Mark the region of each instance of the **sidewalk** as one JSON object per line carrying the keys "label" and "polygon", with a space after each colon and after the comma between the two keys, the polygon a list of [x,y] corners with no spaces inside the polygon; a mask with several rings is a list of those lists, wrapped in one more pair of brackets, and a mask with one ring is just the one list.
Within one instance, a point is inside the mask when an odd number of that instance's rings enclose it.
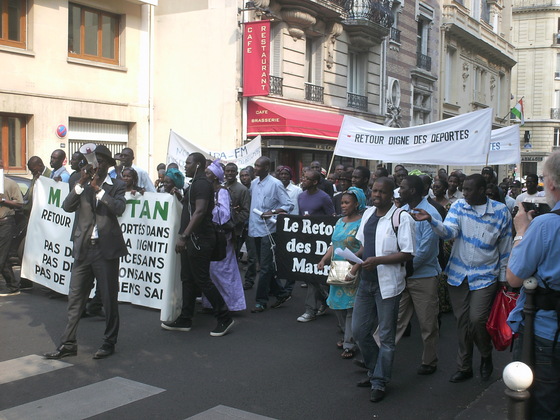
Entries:
{"label": "sidewalk", "polygon": [[506,387],[501,378],[500,378],[486,389],[463,411],[454,418],[457,420],[466,420],[470,419],[477,420],[503,420],[507,419],[507,412],[508,400],[504,392]]}

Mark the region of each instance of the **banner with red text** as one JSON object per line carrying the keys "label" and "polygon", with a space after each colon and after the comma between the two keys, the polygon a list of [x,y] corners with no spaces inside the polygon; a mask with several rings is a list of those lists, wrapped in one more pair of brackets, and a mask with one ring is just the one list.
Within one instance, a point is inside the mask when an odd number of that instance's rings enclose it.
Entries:
{"label": "banner with red text", "polygon": [[485,165],[489,148],[493,110],[489,108],[424,125],[401,128],[394,128],[388,127],[357,118],[348,116],[344,117],[334,152],[335,155],[372,160],[382,160],[388,162],[397,162],[444,165]]}
{"label": "banner with red text", "polygon": [[265,20],[263,21],[250,22],[245,24],[243,39],[243,97],[268,95],[270,90],[270,21]]}

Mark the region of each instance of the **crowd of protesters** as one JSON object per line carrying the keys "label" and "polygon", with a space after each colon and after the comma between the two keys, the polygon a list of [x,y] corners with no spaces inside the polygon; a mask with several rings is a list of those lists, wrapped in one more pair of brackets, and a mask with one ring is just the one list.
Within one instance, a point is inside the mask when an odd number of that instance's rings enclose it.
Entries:
{"label": "crowd of protesters", "polygon": [[[208,160],[200,153],[190,153],[183,172],[175,163],[157,165],[157,181],[151,182],[147,171],[133,164],[134,151],[127,147],[113,157],[102,145],[98,151],[107,173],[96,174],[79,151],[70,158],[71,174],[64,168],[65,152],[57,148],[50,157],[51,171],[37,155],[29,159],[28,167],[34,178],[24,198],[6,177],[0,204],[0,230],[12,233],[14,213],[21,209],[29,216],[35,180],[42,175],[70,185],[71,194],[62,208],[79,213],[89,238],[81,250],[87,258],[74,266],[69,303],[69,323],[59,347],[44,357],[56,359],[77,354],[75,332],[80,315],[103,313],[108,324],[103,344],[93,358],[109,357],[114,351],[119,324],[114,287],[114,266],[115,254],[109,258],[96,248],[106,234],[98,230],[99,219],[85,225],[86,203],[79,196],[91,188],[98,204],[90,209],[92,214],[104,203],[110,225],[123,210],[121,194],[155,192],[174,195],[183,205],[181,225],[175,251],[181,254],[182,310],[177,319],[160,324],[166,330],[187,332],[192,328],[196,299],[202,302],[200,313],[211,313],[218,319],[211,336],[224,336],[234,324],[232,313],[248,309],[255,314],[283,305],[290,300],[296,281],[279,277],[275,259],[276,215],[293,214],[305,217],[325,215],[338,217],[330,247],[317,265],[320,271],[332,262],[342,259],[335,250],[346,248],[362,259],[346,274],[351,286],[328,286],[322,278],[306,284],[305,310],[295,321],[307,324],[332,309],[344,338],[336,342],[344,360],[362,356],[354,362],[368,371],[366,377],[356,385],[371,387],[371,402],[384,400],[391,373],[396,345],[403,336],[410,335],[410,321],[414,313],[418,320],[423,347],[417,374],[430,375],[437,370],[440,314],[453,310],[458,340],[457,369],[448,381],[455,383],[469,380],[474,374],[473,351],[475,344],[482,358],[478,366],[481,378],[488,381],[493,371],[491,340],[486,325],[497,289],[505,283],[511,248],[523,238],[514,231],[520,225],[525,232],[527,225],[512,222],[517,212],[528,218],[522,203],[546,196],[537,174],[527,174],[524,191],[520,181],[506,178],[499,182],[493,167],[484,167],[479,175],[441,169],[433,176],[397,164],[392,174],[381,164],[373,172],[366,166],[351,167],[338,164],[329,175],[316,160],[301,168],[298,185],[294,169],[282,164],[273,168],[271,159],[262,156],[251,166],[239,169],[236,164]],[[6,284],[0,296],[13,296],[28,285],[19,284],[6,260],[12,234],[2,234],[0,265]],[[94,279],[74,271],[82,265],[96,267],[98,259],[112,269],[100,275],[96,297],[85,306]],[[215,226],[225,229],[226,255],[219,261],[212,261],[211,255],[216,243]],[[257,283],[254,305],[247,305],[245,293]],[[243,279],[238,265],[242,262],[247,265]]]}

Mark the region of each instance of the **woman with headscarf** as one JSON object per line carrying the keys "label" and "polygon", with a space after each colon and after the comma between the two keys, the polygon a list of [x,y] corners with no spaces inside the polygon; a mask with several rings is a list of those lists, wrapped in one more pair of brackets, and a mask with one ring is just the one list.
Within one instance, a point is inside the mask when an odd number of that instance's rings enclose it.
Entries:
{"label": "woman with headscarf", "polygon": [[[342,249],[346,248],[355,253],[360,249],[361,243],[355,238],[360,224],[363,212],[366,207],[366,198],[362,189],[351,186],[348,190],[342,193],[341,204],[342,216],[336,223],[332,236],[332,244],[316,268],[322,270],[327,263],[332,260],[342,261],[343,258],[335,254],[335,250],[339,248]],[[353,338],[352,329],[352,315],[357,286],[344,286],[330,285],[329,295],[327,301],[328,306],[335,311],[340,328],[344,335],[344,339],[336,343],[337,347],[343,350],[341,357],[345,359],[351,359],[354,355],[356,351],[356,345]]]}
{"label": "woman with headscarf", "polygon": [[181,201],[183,197],[184,175],[178,169],[174,168],[169,168],[166,172],[163,180],[163,184],[164,192],[174,195]]}
{"label": "woman with headscarf", "polygon": [[[226,234],[227,241],[226,256],[222,261],[212,261],[210,265],[210,275],[211,279],[222,295],[230,311],[240,311],[246,309],[246,304],[244,291],[233,242],[232,232],[228,231]],[[224,182],[224,170],[218,158],[206,168],[206,175],[213,184],[215,189],[215,203],[213,211],[213,222],[219,225],[225,225],[231,220],[231,200],[229,191],[220,184]],[[209,302],[204,296],[202,304],[206,310],[212,307]]]}

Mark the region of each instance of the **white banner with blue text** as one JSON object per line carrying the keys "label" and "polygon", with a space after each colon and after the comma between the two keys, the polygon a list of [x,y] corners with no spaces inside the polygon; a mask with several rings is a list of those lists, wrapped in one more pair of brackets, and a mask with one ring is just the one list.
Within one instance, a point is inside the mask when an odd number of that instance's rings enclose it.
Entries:
{"label": "white banner with blue text", "polygon": [[236,164],[240,170],[245,167],[251,165],[262,155],[261,142],[261,135],[256,137],[248,143],[240,147],[224,151],[211,151],[203,148],[193,143],[171,130],[170,132],[169,139],[167,159],[167,163],[177,163],[180,168],[184,168],[185,161],[189,154],[196,152],[201,153],[208,159],[214,160],[220,158],[223,163],[227,163],[231,162]]}

